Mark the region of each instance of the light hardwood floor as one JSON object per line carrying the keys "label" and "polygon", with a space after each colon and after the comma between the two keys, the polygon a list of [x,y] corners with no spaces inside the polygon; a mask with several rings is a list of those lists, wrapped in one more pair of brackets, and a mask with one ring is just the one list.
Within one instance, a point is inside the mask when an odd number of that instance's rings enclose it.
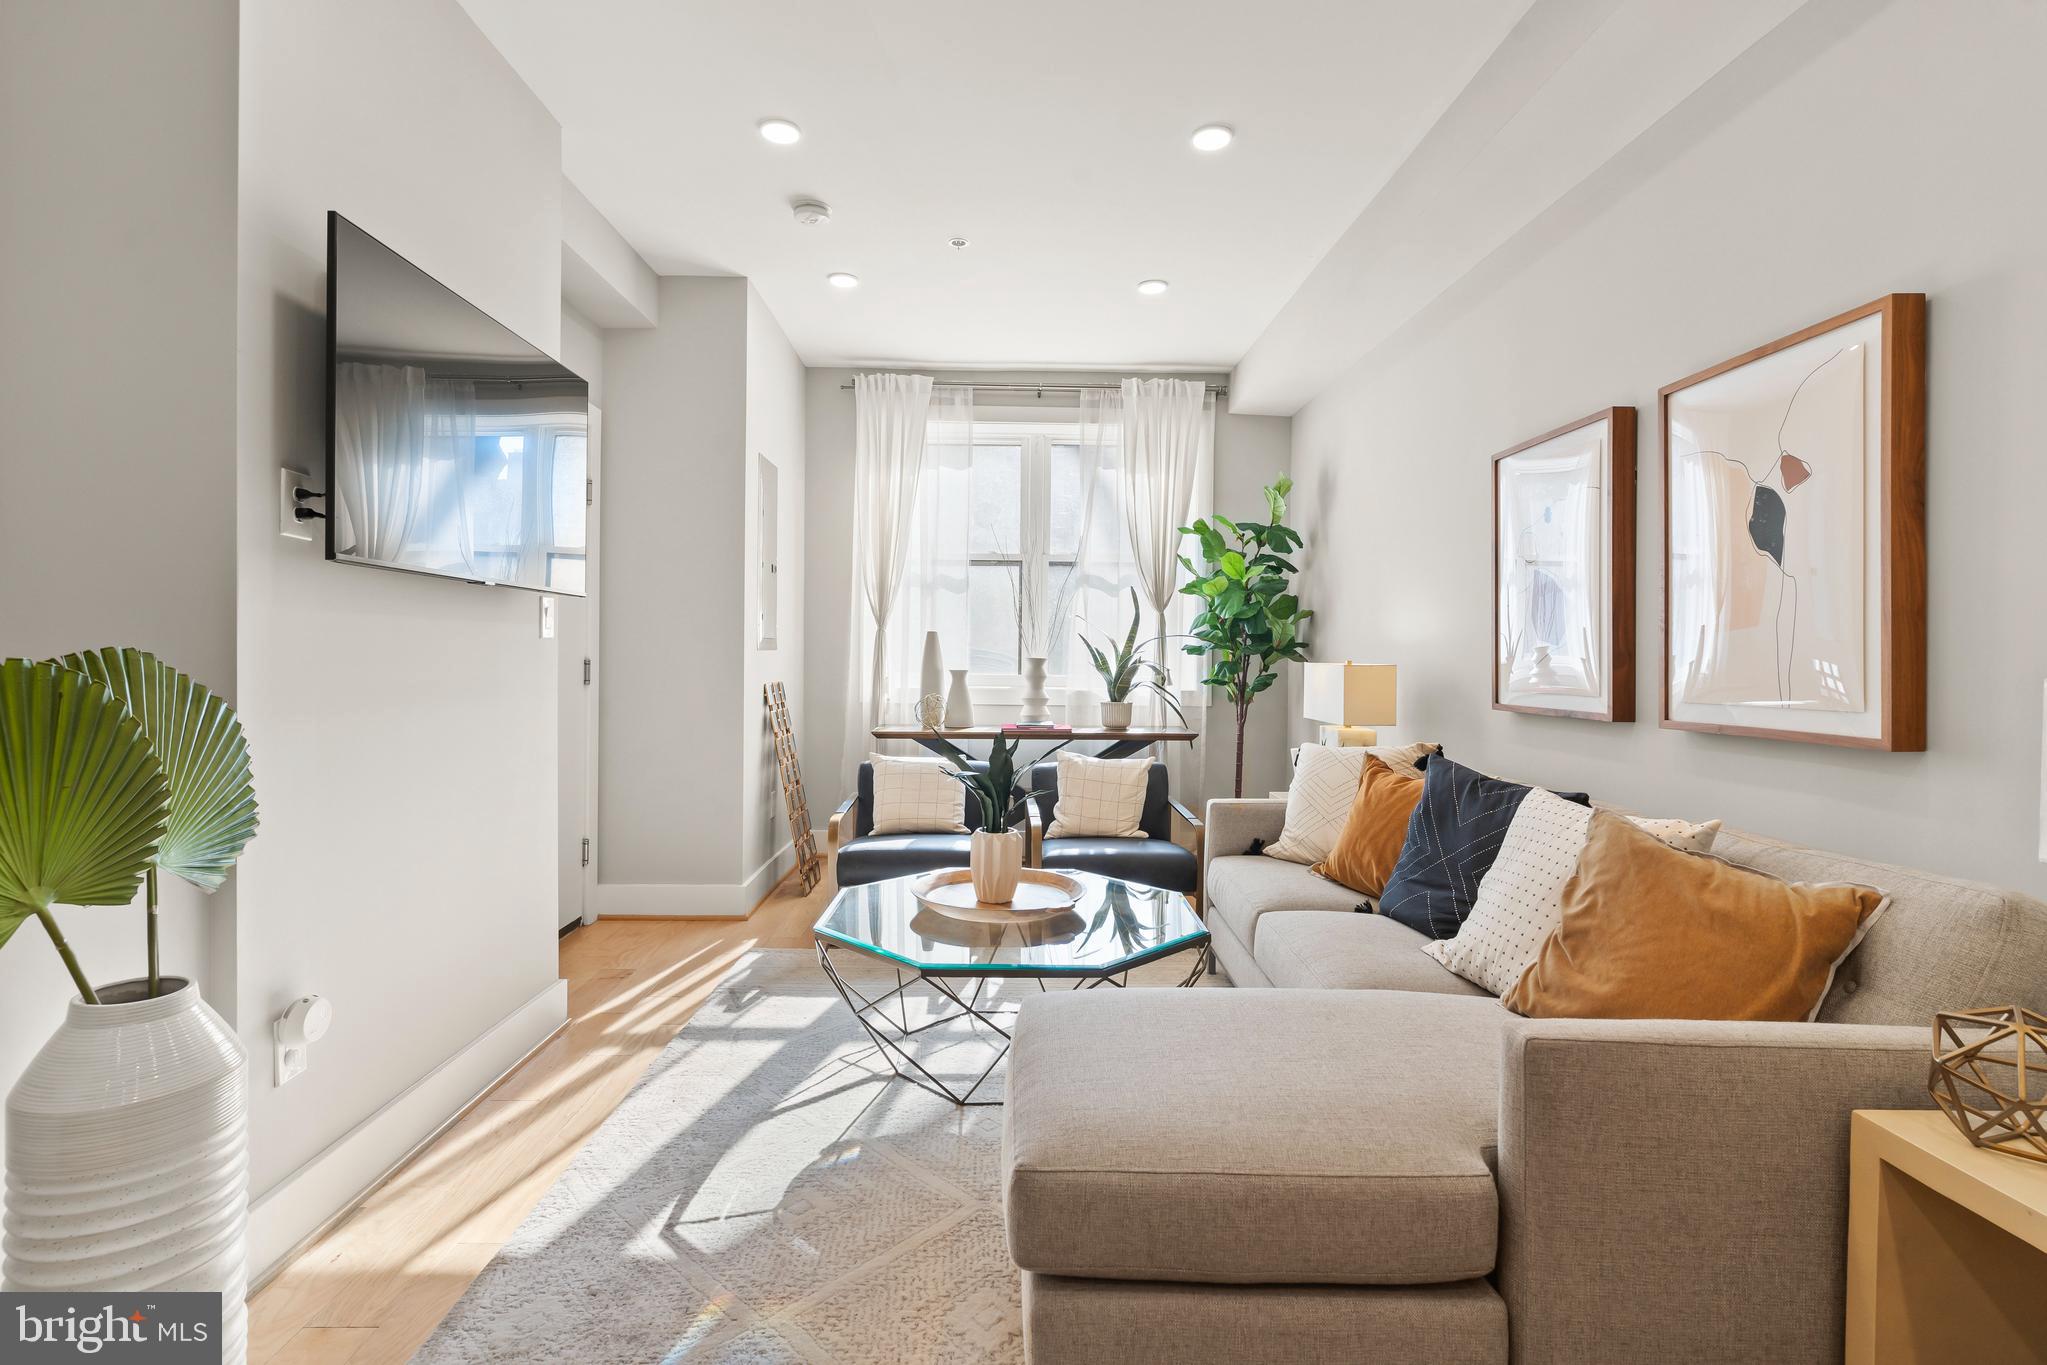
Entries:
{"label": "light hardwood floor", "polygon": [[811,927],[833,891],[829,877],[808,897],[787,880],[743,921],[608,920],[576,930],[561,942],[560,971],[568,983],[569,1025],[338,1224],[296,1257],[251,1300],[250,1365],[375,1365],[407,1361],[591,1135],[741,955],[754,948],[809,948]]}

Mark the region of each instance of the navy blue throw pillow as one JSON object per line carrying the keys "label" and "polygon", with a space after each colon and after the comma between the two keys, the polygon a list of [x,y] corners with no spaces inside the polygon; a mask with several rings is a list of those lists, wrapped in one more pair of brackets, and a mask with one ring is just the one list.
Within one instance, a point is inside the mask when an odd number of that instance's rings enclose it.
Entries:
{"label": "navy blue throw pillow", "polygon": [[[1437,940],[1453,937],[1472,910],[1478,886],[1495,859],[1505,834],[1529,787],[1493,778],[1436,755],[1425,769],[1423,794],[1412,815],[1400,856],[1379,901],[1379,912]],[[1567,800],[1589,806],[1589,796],[1583,793],[1556,793]]]}

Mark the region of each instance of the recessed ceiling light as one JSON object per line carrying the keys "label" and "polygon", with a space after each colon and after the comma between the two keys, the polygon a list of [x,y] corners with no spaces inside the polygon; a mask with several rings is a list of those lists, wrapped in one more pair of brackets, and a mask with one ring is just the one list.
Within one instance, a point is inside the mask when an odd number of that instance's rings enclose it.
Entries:
{"label": "recessed ceiling light", "polygon": [[1166,292],[1169,286],[1169,282],[1162,279],[1146,279],[1137,285],[1138,292],[1147,295],[1157,295]]}
{"label": "recessed ceiling light", "polygon": [[856,275],[846,272],[833,272],[827,276],[828,282],[835,287],[842,289],[851,289],[857,287],[859,281]]}
{"label": "recessed ceiling light", "polygon": [[769,118],[763,120],[757,125],[760,135],[772,144],[787,145],[796,143],[802,136],[801,130],[794,122],[780,118]]}
{"label": "recessed ceiling light", "polygon": [[1194,148],[1206,152],[1219,150],[1226,147],[1233,141],[1234,131],[1230,126],[1219,124],[1211,124],[1199,128],[1192,134],[1191,141]]}

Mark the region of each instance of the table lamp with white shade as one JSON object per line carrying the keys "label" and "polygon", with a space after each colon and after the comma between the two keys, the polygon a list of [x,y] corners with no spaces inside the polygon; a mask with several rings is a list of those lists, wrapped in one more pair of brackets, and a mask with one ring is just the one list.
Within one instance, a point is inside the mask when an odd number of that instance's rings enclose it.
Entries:
{"label": "table lamp with white shade", "polygon": [[1303,713],[1307,719],[1322,722],[1321,743],[1334,747],[1375,745],[1379,741],[1374,726],[1396,724],[1396,666],[1352,663],[1310,663],[1304,664]]}

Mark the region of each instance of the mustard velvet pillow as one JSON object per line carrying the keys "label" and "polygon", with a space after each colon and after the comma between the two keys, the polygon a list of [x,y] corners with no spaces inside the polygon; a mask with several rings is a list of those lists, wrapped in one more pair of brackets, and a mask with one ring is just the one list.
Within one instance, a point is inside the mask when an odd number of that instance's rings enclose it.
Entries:
{"label": "mustard velvet pillow", "polygon": [[1576,869],[1562,891],[1562,919],[1502,1002],[1517,1013],[1533,1017],[1710,1019],[1756,1021],[1804,1021],[1815,1016],[1838,967],[1888,902],[1882,891],[1858,885],[1790,883],[1713,857],[1679,851],[1617,814],[1598,811]]}
{"label": "mustard velvet pillow", "polygon": [[1424,779],[1396,772],[1376,755],[1368,753],[1348,816],[1328,857],[1310,868],[1316,874],[1374,898],[1381,894],[1401,853],[1410,819],[1423,793]]}

